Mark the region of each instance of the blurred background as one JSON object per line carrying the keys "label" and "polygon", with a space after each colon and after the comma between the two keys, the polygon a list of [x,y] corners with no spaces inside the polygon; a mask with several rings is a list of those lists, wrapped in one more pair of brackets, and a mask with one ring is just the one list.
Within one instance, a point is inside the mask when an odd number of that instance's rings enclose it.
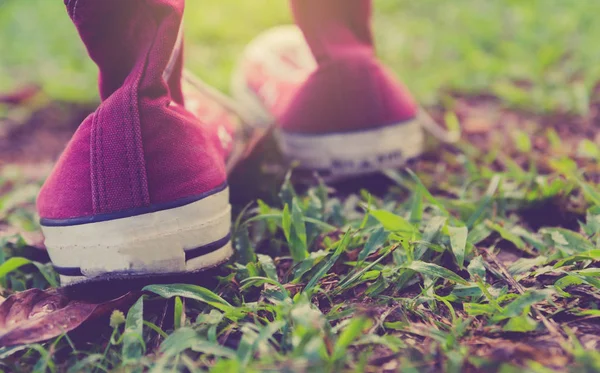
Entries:
{"label": "blurred background", "polygon": [[[382,59],[395,70],[421,103],[432,110],[457,112],[460,120],[463,116],[456,107],[460,100],[493,102],[494,110],[505,108],[537,115],[571,115],[588,120],[595,117],[596,86],[600,76],[599,21],[600,1],[592,0],[410,0],[375,0],[375,23],[379,53]],[[13,162],[54,160],[79,122],[94,108],[98,98],[96,86],[97,67],[89,60],[61,0],[0,0],[0,161]],[[185,21],[187,67],[209,83],[224,91],[228,90],[230,75],[238,57],[247,43],[260,32],[270,27],[291,22],[287,0],[222,0],[216,1],[188,0]],[[482,132],[487,127],[477,115],[468,115],[467,124]]]}
{"label": "blurred background", "polygon": [[[600,36],[600,23],[596,21],[600,10],[600,1],[589,0],[376,0],[376,27],[380,55],[402,78],[420,100],[427,105],[438,103],[448,91],[494,94],[508,104],[539,111],[555,110],[585,112],[600,74],[600,48],[597,41]],[[67,15],[62,0],[0,0],[0,92],[7,93],[31,84],[38,85],[54,100],[89,102],[97,99],[95,85],[96,69],[88,58]],[[230,73],[245,44],[261,31],[273,26],[291,22],[286,0],[222,0],[216,1],[188,0],[186,18],[187,66],[207,81],[226,91]]]}

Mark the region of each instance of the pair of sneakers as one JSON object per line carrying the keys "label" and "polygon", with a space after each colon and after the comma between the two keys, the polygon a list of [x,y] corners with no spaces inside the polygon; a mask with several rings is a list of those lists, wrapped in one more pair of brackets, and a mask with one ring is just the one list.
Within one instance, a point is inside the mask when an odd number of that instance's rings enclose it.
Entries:
{"label": "pair of sneakers", "polygon": [[231,217],[226,173],[245,152],[250,137],[274,125],[277,141],[284,156],[298,161],[301,168],[320,173],[326,178],[339,178],[374,172],[382,168],[397,167],[423,151],[423,132],[417,118],[417,106],[403,86],[375,58],[370,22],[371,0],[291,0],[297,25],[276,28],[258,37],[248,47],[231,82],[236,109],[231,102],[183,70],[182,18],[185,0],[65,0],[67,9],[90,55],[99,68],[100,107],[82,122],[39,194],[38,209],[48,252],[63,286],[115,279],[157,279],[164,276],[198,272],[225,262],[233,253],[230,237]]}

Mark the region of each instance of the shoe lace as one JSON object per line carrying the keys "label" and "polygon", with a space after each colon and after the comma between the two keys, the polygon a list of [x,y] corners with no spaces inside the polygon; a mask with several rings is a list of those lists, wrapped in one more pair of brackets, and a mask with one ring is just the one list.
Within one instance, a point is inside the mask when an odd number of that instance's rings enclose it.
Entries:
{"label": "shoe lace", "polygon": [[455,143],[460,139],[461,135],[460,130],[449,130],[438,124],[429,114],[426,110],[421,107],[420,106],[418,116],[418,122],[420,123],[424,130],[431,134],[434,137],[441,142],[450,144]]}
{"label": "shoe lace", "polygon": [[246,111],[243,106],[239,104],[233,99],[221,92],[217,89],[203,81],[187,70],[184,70],[183,74],[183,78],[196,89],[201,93],[215,101],[226,110],[237,117],[242,123],[243,127],[247,127],[248,124],[251,123],[250,116]]}

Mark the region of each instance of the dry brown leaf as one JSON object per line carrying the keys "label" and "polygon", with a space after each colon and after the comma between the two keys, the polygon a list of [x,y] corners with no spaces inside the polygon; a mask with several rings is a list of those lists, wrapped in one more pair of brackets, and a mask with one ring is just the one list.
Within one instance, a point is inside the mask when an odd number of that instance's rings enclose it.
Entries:
{"label": "dry brown leaf", "polygon": [[77,328],[89,320],[95,319],[120,307],[124,307],[133,302],[138,295],[132,293],[128,293],[118,298],[102,303],[93,303],[77,300],[71,300],[62,289],[49,289],[45,291],[37,289],[31,289],[11,296],[0,304],[0,347],[10,346],[40,342],[53,338]]}
{"label": "dry brown leaf", "polygon": [[15,90],[11,92],[4,93],[0,93],[0,103],[15,105],[23,104],[28,100],[32,98],[36,95],[41,92],[41,87],[34,85],[26,85]]}

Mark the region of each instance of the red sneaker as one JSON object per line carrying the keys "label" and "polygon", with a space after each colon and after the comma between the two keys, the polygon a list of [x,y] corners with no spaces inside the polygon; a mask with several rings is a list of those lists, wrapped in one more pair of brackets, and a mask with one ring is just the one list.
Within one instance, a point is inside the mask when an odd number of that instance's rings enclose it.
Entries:
{"label": "red sneaker", "polygon": [[[199,91],[183,99],[182,78],[181,24],[184,0],[123,1],[119,0],[75,0],[66,2],[68,11],[90,55],[99,67],[101,104],[79,127],[42,189],[38,199],[38,208],[49,254],[63,285],[104,280],[150,278],[193,272],[215,266],[227,260],[233,252],[230,242],[231,211],[226,180],[226,164],[236,152],[235,139],[236,123],[227,110]],[[188,91],[198,84],[191,82]]]}
{"label": "red sneaker", "polygon": [[248,45],[232,84],[233,96],[253,114],[253,126],[278,125],[277,140],[284,155],[299,162],[301,168],[320,172],[323,177],[335,179],[369,173],[382,169],[402,166],[408,160],[423,153],[424,134],[417,118],[418,107],[408,92],[375,57],[370,23],[371,15],[371,0],[292,0],[298,28],[291,26],[278,27],[263,34]]}

